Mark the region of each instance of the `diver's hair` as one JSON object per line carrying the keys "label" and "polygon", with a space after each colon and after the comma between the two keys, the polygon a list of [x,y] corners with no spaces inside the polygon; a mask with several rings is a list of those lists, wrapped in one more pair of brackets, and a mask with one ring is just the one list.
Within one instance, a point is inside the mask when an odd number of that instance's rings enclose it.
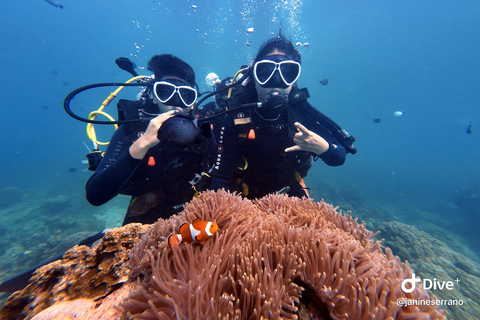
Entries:
{"label": "diver's hair", "polygon": [[155,75],[155,78],[157,81],[161,79],[169,76],[173,76],[181,79],[185,81],[194,88],[195,82],[195,73],[191,66],[184,61],[177,57],[170,54],[162,54],[153,56],[149,61],[147,66],[148,70],[153,71]]}
{"label": "diver's hair", "polygon": [[276,49],[281,52],[285,53],[289,58],[300,63],[301,63],[301,55],[299,51],[294,47],[293,43],[284,36],[282,32],[280,27],[278,35],[275,37],[270,39],[262,45],[256,57],[253,62],[255,63],[266,58],[268,54],[269,54]]}

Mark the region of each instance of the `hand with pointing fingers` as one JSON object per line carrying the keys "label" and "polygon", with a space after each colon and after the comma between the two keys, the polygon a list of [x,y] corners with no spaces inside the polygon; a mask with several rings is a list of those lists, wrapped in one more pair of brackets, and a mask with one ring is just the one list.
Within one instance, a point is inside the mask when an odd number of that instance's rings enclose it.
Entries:
{"label": "hand with pointing fingers", "polygon": [[298,131],[294,136],[293,142],[294,140],[295,145],[285,149],[285,152],[300,151],[308,151],[320,155],[324,153],[329,149],[329,145],[327,141],[323,138],[317,134],[309,130],[304,126],[298,122],[295,122],[294,124]]}

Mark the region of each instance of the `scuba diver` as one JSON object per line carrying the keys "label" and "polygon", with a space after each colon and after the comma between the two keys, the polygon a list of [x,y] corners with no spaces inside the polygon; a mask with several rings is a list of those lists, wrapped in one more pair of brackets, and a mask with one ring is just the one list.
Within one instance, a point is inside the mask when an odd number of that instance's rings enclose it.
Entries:
{"label": "scuba diver", "polygon": [[197,96],[195,88],[195,74],[191,66],[177,57],[167,54],[153,56],[148,63],[148,70],[153,71],[154,77],[139,100],[118,100],[119,118],[130,119],[148,115],[153,116],[150,121],[126,123],[121,124],[113,135],[105,153],[86,185],[86,197],[89,203],[95,206],[104,204],[119,194],[132,196],[123,225],[134,222],[153,223],[159,218],[168,218],[192,198],[197,190],[194,188],[199,174],[212,166],[210,158],[216,147],[214,138],[210,133],[210,127],[204,128],[202,135],[194,131],[193,139],[189,139],[189,131],[202,130],[193,126],[189,126]]}
{"label": "scuba diver", "polygon": [[[303,181],[314,160],[321,159],[329,166],[339,166],[344,163],[347,152],[354,154],[356,150],[352,144],[356,139],[308,103],[309,94],[306,88],[299,89],[297,83],[301,70],[301,57],[299,52],[287,38],[279,30],[279,35],[267,41],[261,48],[250,66],[242,70],[247,74],[246,80],[242,79],[241,84],[233,88],[233,93],[227,100],[229,110],[226,114],[218,134],[218,148],[210,188],[216,190],[221,188],[242,193],[246,198],[257,198],[286,189],[289,195],[298,197],[309,196]],[[252,106],[243,109],[242,106]]]}

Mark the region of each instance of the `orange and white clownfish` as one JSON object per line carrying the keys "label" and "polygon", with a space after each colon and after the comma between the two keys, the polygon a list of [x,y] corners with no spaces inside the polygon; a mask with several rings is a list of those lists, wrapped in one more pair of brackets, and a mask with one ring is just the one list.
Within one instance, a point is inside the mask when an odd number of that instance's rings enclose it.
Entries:
{"label": "orange and white clownfish", "polygon": [[218,229],[217,223],[213,222],[209,222],[203,221],[199,218],[196,218],[191,224],[185,223],[180,226],[179,231],[180,234],[171,234],[168,238],[168,244],[171,246],[176,246],[183,242],[186,243],[197,242],[203,245]]}

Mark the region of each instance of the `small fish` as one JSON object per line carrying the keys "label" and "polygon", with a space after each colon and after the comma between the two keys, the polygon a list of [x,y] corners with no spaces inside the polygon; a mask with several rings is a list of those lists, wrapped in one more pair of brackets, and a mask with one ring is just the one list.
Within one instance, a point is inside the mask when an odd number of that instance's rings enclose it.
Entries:
{"label": "small fish", "polygon": [[309,48],[309,45],[311,45],[307,42],[305,42],[305,44],[304,42],[302,46],[305,47]]}
{"label": "small fish", "polygon": [[381,122],[381,118],[376,118],[372,120],[374,121],[372,122],[376,123],[380,123]]}
{"label": "small fish", "polygon": [[73,168],[69,168],[67,171],[71,173],[78,171],[76,170],[78,169],[71,167]]}
{"label": "small fish", "polygon": [[47,2],[52,5],[61,9],[63,9],[64,6],[60,4],[55,0],[44,0]]}
{"label": "small fish", "polygon": [[46,105],[41,105],[40,107],[45,110],[48,110],[50,108]]}
{"label": "small fish", "polygon": [[467,126],[466,133],[468,134],[472,134],[472,124],[471,121],[468,127]]}
{"label": "small fish", "polygon": [[125,57],[120,57],[115,60],[115,62],[118,67],[125,71],[129,72],[130,74],[134,76],[138,76],[138,73],[134,70],[137,68],[136,64],[129,59]]}
{"label": "small fish", "polygon": [[398,117],[402,116],[405,112],[401,111],[395,111],[394,114],[394,116]]}
{"label": "small fish", "polygon": [[181,243],[188,243],[195,242],[199,243],[203,245],[218,229],[217,223],[213,222],[209,222],[203,221],[199,218],[196,218],[191,224],[185,223],[180,226],[179,230],[179,234],[171,234],[168,238],[168,244],[173,247],[177,246]]}
{"label": "small fish", "polygon": [[53,69],[50,73],[51,75],[58,76],[59,75],[58,71],[54,70]]}
{"label": "small fish", "polygon": [[129,204],[128,210],[127,211],[129,216],[132,217],[139,216],[144,214],[152,208],[156,207],[156,206],[160,205],[165,197],[165,195],[162,189],[154,190],[145,193],[139,196],[132,198]]}
{"label": "small fish", "polygon": [[328,79],[324,79],[319,81],[320,83],[321,84],[325,86],[328,85],[329,82]]}
{"label": "small fish", "polygon": [[190,6],[194,9],[197,9],[197,6],[195,5]]}
{"label": "small fish", "polygon": [[303,46],[301,42],[297,42],[296,41],[295,46]]}
{"label": "small fish", "polygon": [[247,29],[247,33],[253,33],[254,32],[254,28],[252,27]]}

